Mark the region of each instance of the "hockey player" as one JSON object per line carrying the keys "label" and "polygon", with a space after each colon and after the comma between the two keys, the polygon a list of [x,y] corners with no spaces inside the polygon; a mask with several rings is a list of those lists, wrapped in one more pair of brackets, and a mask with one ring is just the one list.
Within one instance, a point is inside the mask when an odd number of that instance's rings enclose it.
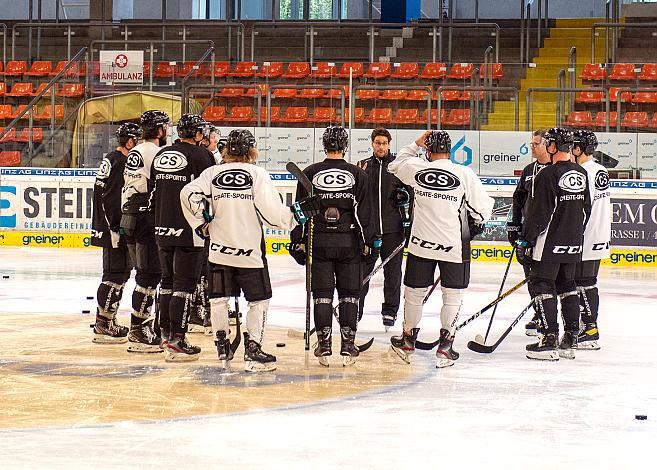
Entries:
{"label": "hockey player", "polygon": [[208,150],[212,154],[216,164],[220,164],[223,157],[222,152],[225,148],[225,139],[220,139],[221,135],[220,131],[213,125],[209,123],[204,131],[204,135],[200,144]]}
{"label": "hockey player", "polygon": [[183,114],[176,126],[180,141],[159,151],[152,162],[151,179],[154,183],[151,195],[155,218],[155,234],[158,246],[159,258],[162,269],[162,279],[160,293],[160,328],[166,345],[165,360],[169,362],[180,362],[198,359],[201,349],[188,343],[186,337],[188,323],[192,308],[193,299],[202,264],[204,252],[204,239],[194,232],[186,220],[180,204],[181,191],[186,184],[194,180],[206,169],[214,164],[212,154],[199,144],[203,136],[203,130],[207,123],[198,114]]}
{"label": "hockey player", "polygon": [[[320,197],[320,213],[313,221],[313,234],[303,233],[301,226],[291,233],[291,254],[300,265],[305,263],[308,238],[312,236],[311,271],[311,287],[314,305],[314,320],[318,341],[314,354],[323,366],[329,366],[328,357],[332,355],[332,307],[334,292],[337,288],[341,344],[340,355],[344,357],[342,365],[352,365],[359,354],[355,342],[362,277],[361,260],[363,256],[377,257],[381,245],[380,236],[376,235],[371,220],[371,197],[368,179],[364,171],[345,161],[343,157],[348,145],[348,133],[342,126],[331,126],[324,131],[322,140],[327,159],[309,166],[303,171],[312,183],[314,193]],[[307,196],[307,192],[303,185],[297,184],[297,201]]]}
{"label": "hockey player", "polygon": [[[526,216],[526,212],[530,201],[534,194],[534,183],[536,175],[544,168],[550,164],[550,156],[547,152],[543,140],[545,130],[539,129],[533,132],[531,146],[531,150],[534,160],[523,169],[517,186],[514,192],[511,213],[511,220],[507,225],[508,240],[514,247],[522,228],[522,221]],[[535,311],[533,319],[526,324],[526,334],[530,336],[535,336],[538,323],[538,315]],[[529,277],[530,266],[528,263],[523,265],[525,277]],[[530,297],[534,297],[530,291]]]}
{"label": "hockey player", "polygon": [[597,277],[601,260],[609,257],[610,253],[611,221],[611,208],[609,182],[609,176],[605,167],[595,162],[592,156],[598,144],[597,138],[593,132],[586,130],[575,130],[574,135],[574,143],[572,153],[579,165],[586,171],[588,178],[588,187],[592,206],[590,218],[585,228],[584,235],[582,261],[575,267],[575,280],[579,296],[580,312],[584,327],[578,336],[577,349],[600,349],[597,323],[599,303],[599,295],[597,285]]}
{"label": "hockey player", "polygon": [[151,110],[143,113],[140,122],[144,141],[135,147],[129,152],[124,172],[124,183],[121,196],[122,219],[121,226],[125,234],[129,252],[136,268],[136,286],[132,296],[132,309],[128,351],[133,352],[158,352],[160,345],[160,338],[153,328],[153,322],[150,318],[150,311],[154,301],[156,288],[160,281],[161,274],[154,232],[154,221],[149,199],[149,195],[152,184],[150,178],[152,162],[156,154],[166,142],[167,127],[170,120],[167,114],[158,110]]}
{"label": "hockey player", "polygon": [[129,151],[136,146],[142,133],[140,127],[134,123],[126,123],[119,126],[116,131],[118,145],[116,149],[105,156],[101,162],[94,185],[92,228],[91,245],[103,248],[103,270],[102,281],[97,290],[97,299],[98,303],[93,342],[98,343],[127,343],[128,328],[117,324],[115,319],[125,284],[129,278],[132,265],[125,240],[122,236],[120,227],[121,215],[121,194],[124,168]]}
{"label": "hockey player", "polygon": [[[546,360],[558,360],[560,356],[566,358],[574,358],[574,350],[577,346],[577,337],[579,329],[579,302],[574,278],[576,264],[581,261],[584,228],[590,214],[591,206],[586,170],[571,161],[569,153],[573,145],[573,133],[563,128],[552,128],[545,133],[544,138],[552,164],[541,171],[534,182],[534,194],[519,237],[516,244],[520,261],[532,258],[529,282],[535,307],[539,315],[539,342],[526,346],[526,356],[531,359]],[[560,299],[564,324],[564,336],[558,345],[557,295]]]}
{"label": "hockey player", "polygon": [[[405,235],[404,230],[410,226],[410,192],[399,179],[388,172],[388,166],[396,157],[390,153],[391,134],[384,128],[375,128],[371,135],[373,155],[357,163],[358,167],[364,170],[369,177],[373,208],[373,222],[376,232],[382,234],[382,243],[380,255],[381,259],[386,259],[404,241]],[[396,319],[400,301],[403,251],[399,251],[383,268],[384,278],[384,301],[381,308],[381,312],[383,324],[386,329],[394,325]],[[360,297],[359,320],[362,316],[365,299],[369,289],[369,282],[363,287]],[[363,274],[368,275],[374,268],[377,257],[369,257]]]}
{"label": "hockey player", "polygon": [[[428,287],[433,284],[436,265],[439,269],[443,301],[441,316],[440,342],[436,354],[438,368],[451,366],[460,355],[453,349],[454,334],[464,291],[469,286],[470,268],[470,240],[483,231],[483,225],[491,216],[494,200],[488,196],[476,174],[468,167],[456,164],[450,160],[451,142],[449,135],[443,131],[426,131],[414,142],[401,149],[396,159],[389,165],[389,171],[414,190],[414,220],[411,231],[405,277],[403,334],[391,338],[392,349],[406,362],[410,363],[410,355],[414,350],[422,314],[423,303]],[[415,157],[423,148],[427,149],[428,159]]]}
{"label": "hockey player", "polygon": [[258,156],[255,139],[249,130],[232,130],[228,137],[227,144],[228,150],[221,165],[216,165],[206,170],[196,179],[185,186],[181,192],[180,199],[184,215],[195,231],[210,239],[210,270],[209,285],[212,326],[220,362],[227,368],[233,356],[228,335],[229,331],[229,298],[240,295],[240,289],[249,303],[249,309],[246,316],[245,351],[244,356],[245,370],[251,372],[276,370],[276,357],[262,350],[267,309],[272,293],[264,246],[263,223],[271,227],[290,230],[297,225],[296,219],[302,222],[315,214],[318,206],[316,198],[300,202],[296,213],[284,205],[266,170],[255,165]]}

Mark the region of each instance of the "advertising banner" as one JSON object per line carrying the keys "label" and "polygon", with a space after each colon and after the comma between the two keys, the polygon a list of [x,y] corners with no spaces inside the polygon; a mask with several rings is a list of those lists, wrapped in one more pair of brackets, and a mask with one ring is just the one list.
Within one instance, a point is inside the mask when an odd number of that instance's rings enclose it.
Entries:
{"label": "advertising banner", "polygon": [[110,51],[100,50],[100,82],[108,85],[121,83],[126,84],[139,84],[143,83],[143,51]]}
{"label": "advertising banner", "polygon": [[480,139],[479,144],[480,161],[478,174],[486,176],[513,176],[515,170],[521,170],[532,161],[530,144],[532,137],[531,132],[482,131],[478,134]]}

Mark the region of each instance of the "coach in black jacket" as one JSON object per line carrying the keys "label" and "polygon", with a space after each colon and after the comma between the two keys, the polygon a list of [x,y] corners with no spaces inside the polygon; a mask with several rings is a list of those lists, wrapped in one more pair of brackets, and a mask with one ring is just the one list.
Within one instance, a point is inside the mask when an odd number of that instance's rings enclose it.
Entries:
{"label": "coach in black jacket", "polygon": [[[391,134],[384,128],[375,128],[371,135],[373,155],[366,159],[359,161],[356,165],[366,172],[369,178],[373,212],[372,222],[376,232],[382,234],[382,244],[380,256],[383,261],[405,240],[404,230],[410,230],[410,207],[412,207],[411,192],[399,179],[388,172],[388,165],[396,158],[390,151]],[[381,311],[383,323],[386,329],[394,325],[399,307],[400,301],[401,270],[403,251],[402,249],[384,266],[384,300]],[[378,257],[370,257],[365,263],[364,276],[368,275],[373,269]],[[369,283],[363,287],[360,298],[359,320],[363,313],[364,301],[369,289]]]}

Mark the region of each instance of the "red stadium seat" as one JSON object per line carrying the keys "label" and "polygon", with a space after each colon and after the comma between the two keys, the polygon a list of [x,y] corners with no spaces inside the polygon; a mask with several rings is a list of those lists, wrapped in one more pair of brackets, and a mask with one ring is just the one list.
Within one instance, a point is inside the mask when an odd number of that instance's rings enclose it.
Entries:
{"label": "red stadium seat", "polygon": [[460,96],[460,92],[459,90],[455,90],[447,89],[449,90],[445,90],[441,91],[441,93],[443,100],[448,101],[454,101],[459,100]]}
{"label": "red stadium seat", "polygon": [[231,108],[229,115],[225,119],[225,121],[230,122],[251,122],[254,120],[253,113],[253,108],[250,106],[239,106]]}
{"label": "red stadium seat", "polygon": [[414,62],[403,62],[391,73],[391,78],[400,79],[414,79],[418,78],[419,70],[418,63]]}
{"label": "red stadium seat", "polygon": [[288,66],[286,71],[282,76],[287,79],[301,79],[305,78],[310,74],[311,70],[310,64],[305,62],[291,62]]}
{"label": "red stadium seat", "polygon": [[471,64],[465,63],[455,63],[452,67],[447,77],[449,79],[468,79],[471,77],[474,70],[474,65],[470,63]]}
{"label": "red stadium seat", "polygon": [[621,122],[621,127],[640,128],[648,128],[648,116],[646,112],[626,112]]}
{"label": "red stadium seat", "polygon": [[653,115],[652,120],[648,122],[648,127],[652,129],[657,129],[657,113],[656,111]]}
{"label": "red stadium seat", "polygon": [[325,94],[325,90],[320,88],[304,88],[299,91],[299,98],[304,99],[312,100],[313,99],[319,99],[323,98]]}
{"label": "red stadium seat", "polygon": [[[605,120],[606,112],[598,112],[595,117],[594,122],[595,127],[605,127]],[[612,110],[609,114],[609,126],[613,127],[617,126],[617,112]]]}
{"label": "red stadium seat", "polygon": [[470,109],[452,109],[447,116],[443,124],[453,126],[464,126],[469,125],[470,121]]}
{"label": "red stadium seat", "polygon": [[380,94],[380,91],[375,89],[357,89],[355,95],[356,93],[356,98],[362,100],[373,100],[378,98]]}
{"label": "red stadium seat", "polygon": [[8,119],[12,113],[12,106],[9,104],[0,104],[0,120]]}
{"label": "red stadium seat", "polygon": [[[355,109],[354,107],[354,122],[357,124],[366,122],[365,121],[365,113],[364,108],[360,107],[356,107]],[[350,114],[348,109],[346,109],[345,112],[346,113],[345,118],[345,120],[348,124],[350,121]]]}
{"label": "red stadium seat", "polygon": [[[53,77],[61,72],[65,67],[68,63],[68,61],[59,61],[56,66],[48,75],[51,77]],[[73,64],[67,71],[64,75],[66,77],[74,76],[81,74],[78,72],[81,72],[77,64]],[[99,63],[95,61],[94,66],[94,72],[96,71],[96,67],[99,67]],[[87,70],[83,63],[83,70]],[[81,73],[84,74],[84,72]]]}
{"label": "red stadium seat", "polygon": [[[418,124],[426,125],[427,121],[428,115],[428,110],[425,109],[421,115],[418,120]],[[438,113],[436,108],[431,108],[431,124],[437,124],[438,120]],[[441,122],[444,122],[446,118],[446,111],[443,107],[441,110]]]}
{"label": "red stadium seat", "polygon": [[27,97],[31,96],[33,89],[32,83],[27,83],[19,82],[13,84],[11,91],[6,93],[6,96],[11,97]]}
{"label": "red stadium seat", "polygon": [[646,63],[642,68],[639,76],[639,80],[646,81],[657,81],[657,63]]}
{"label": "red stadium seat", "polygon": [[501,63],[494,63],[490,64],[487,64],[487,67],[485,67],[485,64],[482,64],[480,70],[480,78],[486,78],[490,77],[495,80],[501,79],[503,76],[503,69]]}
{"label": "red stadium seat", "polygon": [[479,101],[483,100],[484,96],[484,91],[478,91],[472,92],[468,90],[464,90],[460,97],[458,98],[462,101],[470,101],[472,93],[474,93],[474,99]]}
{"label": "red stadium seat", "polygon": [[379,124],[388,124],[392,122],[392,117],[393,117],[391,108],[372,108],[369,114],[366,119],[366,122],[370,123]]}
{"label": "red stadium seat", "polygon": [[341,99],[342,94],[341,89],[344,93],[344,95],[345,99],[349,98],[349,86],[347,85],[342,85],[344,86],[340,86],[337,88],[332,88],[327,91],[326,98],[335,99]]}
{"label": "red stadium seat", "polygon": [[604,92],[600,91],[581,91],[577,96],[575,101],[578,103],[599,103],[603,102],[604,98]]}
{"label": "red stadium seat", "polygon": [[256,76],[260,78],[271,79],[278,78],[282,76],[283,72],[283,62],[265,62],[260,67],[256,74]]}
{"label": "red stadium seat", "polygon": [[232,77],[246,78],[250,78],[255,76],[256,70],[255,72],[256,62],[237,62],[232,72],[231,71],[228,75]]}
{"label": "red stadium seat", "polygon": [[[15,128],[11,128],[0,140],[1,143],[8,142],[14,142],[16,138],[16,130]],[[4,132],[4,130],[5,129],[0,127],[0,133]]]}
{"label": "red stadium seat", "polygon": [[364,71],[363,64],[359,62],[346,62],[342,64],[339,72],[335,75],[339,78],[348,79],[350,75],[350,70],[352,74],[352,78],[356,79],[363,77]]}
{"label": "red stadium seat", "polygon": [[[281,120],[280,111],[280,107],[275,106],[271,106],[270,108],[271,114],[270,122],[274,123],[276,122],[280,122]],[[267,117],[267,108],[262,106],[261,111],[261,120],[266,123]]]}
{"label": "red stadium seat", "polygon": [[0,63],[0,75],[4,75],[4,64],[1,60]]}
{"label": "red stadium seat", "polygon": [[154,71],[154,76],[157,78],[171,78],[175,77],[178,68],[175,62],[170,63],[168,62],[159,62]]}
{"label": "red stadium seat", "polygon": [[[189,72],[193,70],[194,66],[196,65],[196,61],[185,61],[181,66],[177,72],[177,75],[183,79]],[[198,77],[204,75],[206,70],[206,64],[199,64],[197,69],[192,73],[191,77]]]}
{"label": "red stadium seat", "polygon": [[396,101],[405,100],[408,93],[407,90],[403,90],[385,89],[381,95],[380,99],[385,100]]}
{"label": "red stadium seat", "polygon": [[[44,90],[46,89],[47,85],[47,83],[40,83],[36,90],[32,91],[30,95],[32,97],[36,96]],[[59,96],[59,90],[60,88],[58,84],[54,84],[55,92],[56,96]],[[50,89],[41,97],[46,98],[50,97],[50,92],[51,94],[52,89]]]}
{"label": "red stadium seat", "polygon": [[319,79],[329,79],[335,76],[336,72],[336,68],[335,65],[331,65],[327,62],[317,62],[313,67],[313,69],[310,74],[310,78]]}
{"label": "red stadium seat", "polygon": [[215,78],[225,78],[229,74],[230,70],[230,63],[225,61],[220,62],[215,62],[214,68],[210,67],[205,73],[205,76],[209,77],[213,74]]}
{"label": "red stadium seat", "polygon": [[575,127],[589,127],[593,125],[592,117],[591,112],[587,111],[574,111],[569,114],[567,119],[564,123],[564,125]]}
{"label": "red stadium seat", "polygon": [[0,167],[19,166],[21,165],[21,151],[2,151],[0,154]]}
{"label": "red stadium seat", "polygon": [[338,121],[337,112],[335,108],[323,107],[316,107],[310,120],[314,123],[330,123]]}
{"label": "red stadium seat", "polygon": [[406,100],[419,101],[426,101],[429,94],[429,90],[413,89],[412,90],[411,89],[406,97]]}
{"label": "red stadium seat", "polygon": [[151,62],[149,61],[144,61],[143,64],[143,78],[144,82],[147,82],[150,76],[151,68]]}
{"label": "red stadium seat", "polygon": [[27,62],[22,60],[15,61],[11,61],[7,62],[5,69],[4,76],[11,76],[16,77],[24,75],[27,71]]}
{"label": "red stadium seat", "polygon": [[304,106],[305,107],[288,107],[285,111],[283,118],[281,120],[282,122],[291,123],[302,123],[307,122],[309,117],[308,108]]}
{"label": "red stadium seat", "polygon": [[388,78],[391,74],[391,64],[388,62],[373,62],[369,65],[368,70],[364,75],[365,78],[376,79],[383,79]]}
{"label": "red stadium seat", "polygon": [[6,83],[2,82],[0,82],[0,97],[5,95],[6,91]]}
{"label": "red stadium seat", "polygon": [[30,70],[23,75],[34,77],[43,77],[48,76],[52,69],[52,61],[35,61],[30,68]]}
{"label": "red stadium seat", "polygon": [[598,81],[604,80],[605,76],[605,70],[601,64],[585,64],[582,72],[579,77],[579,78],[583,80]]}
{"label": "red stadium seat", "polygon": [[272,95],[274,98],[278,98],[291,99],[296,98],[297,91],[293,88],[279,88],[274,90]]}
{"label": "red stadium seat", "polygon": [[80,83],[66,83],[62,85],[61,91],[57,92],[57,96],[71,98],[81,98],[84,94],[84,84]]}
{"label": "red stadium seat", "polygon": [[208,106],[203,113],[203,117],[206,121],[213,122],[224,122],[226,115],[226,110],[224,106]]}
{"label": "red stadium seat", "polygon": [[[50,121],[53,116],[53,109],[51,105],[45,105],[42,109],[40,114],[35,114],[35,120]],[[64,117],[64,106],[57,103],[54,107],[54,117],[55,121],[61,121]]]}
{"label": "red stadium seat", "polygon": [[[32,128],[32,142],[43,142],[43,128]],[[15,142],[29,142],[29,132],[30,132],[29,128],[24,128],[21,133],[21,134],[16,137]]]}
{"label": "red stadium seat", "polygon": [[394,124],[404,125],[411,124],[416,124],[419,117],[419,113],[418,109],[409,109],[401,108],[396,111],[393,121]]}
{"label": "red stadium seat", "polygon": [[[14,119],[18,117],[23,111],[23,110],[27,108],[27,105],[20,105],[8,116],[10,119]],[[38,111],[37,106],[33,107],[33,115],[34,119],[38,119]],[[21,118],[21,119],[28,120],[29,118],[29,112],[26,112]]]}
{"label": "red stadium seat", "polygon": [[222,89],[214,95],[218,97],[229,98],[238,98],[244,96],[245,89],[241,88],[227,87]]}
{"label": "red stadium seat", "polygon": [[254,84],[252,88],[247,89],[244,96],[252,98],[257,98],[257,91],[255,91],[259,88],[261,92],[262,100],[266,99],[267,93],[268,88],[269,88],[267,84]]}
{"label": "red stadium seat", "polygon": [[446,63],[427,63],[423,68],[419,76],[420,79],[424,79],[433,80],[442,78],[446,76]]}
{"label": "red stadium seat", "polygon": [[[613,87],[609,89],[609,98],[611,102],[612,103],[613,103],[617,102],[619,90],[619,88],[615,87]],[[630,91],[622,91],[621,94],[621,102],[630,102],[632,99],[632,92]]]}
{"label": "red stadium seat", "polygon": [[637,103],[648,103],[657,104],[657,90],[654,92],[640,91],[636,92],[636,93],[632,99],[632,102]]}
{"label": "red stadium seat", "polygon": [[635,64],[618,63],[613,66],[611,73],[608,75],[609,80],[616,81],[630,81],[636,79]]}

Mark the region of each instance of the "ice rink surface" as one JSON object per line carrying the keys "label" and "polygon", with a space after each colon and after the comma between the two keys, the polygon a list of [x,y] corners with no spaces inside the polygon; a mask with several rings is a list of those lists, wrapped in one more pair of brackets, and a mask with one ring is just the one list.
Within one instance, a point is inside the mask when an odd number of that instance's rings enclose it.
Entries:
{"label": "ice rink surface", "polygon": [[[101,387],[122,406],[122,418],[100,419],[101,410],[48,385],[48,364],[58,353],[76,361],[69,343],[75,343],[88,361],[102,362],[105,353],[101,345],[92,345],[89,325],[93,315],[80,313],[94,303],[84,299],[95,295],[101,263],[100,250],[7,248],[0,248],[0,333],[5,348],[0,357],[0,468],[150,468],[175,466],[189,468],[383,468],[618,469],[656,468],[657,422],[657,338],[654,319],[657,312],[657,271],[604,267],[601,273],[600,351],[578,351],[576,360],[547,363],[526,360],[523,347],[530,341],[522,328],[529,314],[493,354],[480,356],[466,348],[467,341],[485,332],[489,316],[482,316],[457,334],[455,348],[462,355],[453,367],[436,370],[433,353],[417,352],[410,367],[386,355],[389,335],[401,331],[401,318],[387,335],[380,324],[381,275],[374,278],[357,341],[374,336],[377,340],[352,372],[335,369],[321,377],[313,360],[310,374],[303,369],[303,347],[285,334],[288,328],[304,329],[304,270],[283,255],[269,256],[274,294],[268,316],[270,341],[287,341],[286,355],[266,388],[226,385],[220,381],[195,379],[194,388],[177,388],[175,382],[154,393],[145,379],[134,380],[135,393],[172,405],[194,399],[189,390],[201,391],[201,406],[191,416],[166,418],[162,411],[134,410],[143,403],[120,395],[111,378],[98,375],[71,378],[71,389]],[[474,262],[471,281],[461,313],[461,321],[496,297],[505,265]],[[488,342],[496,339],[529,301],[524,288],[500,304]],[[419,338],[427,342],[438,337],[441,297],[438,290],[426,306]],[[62,408],[75,407],[89,418],[65,425],[56,423]],[[253,401],[246,409],[217,406],[216,399],[230,386],[232,400]],[[165,364],[160,354],[137,360],[151,364],[161,377],[179,370]],[[132,282],[127,287],[119,314],[120,323],[127,323]],[[34,405],[33,417],[19,422],[14,404],[20,402],[22,412]],[[211,346],[203,348],[201,363],[213,365],[216,352]],[[521,268],[514,263],[507,282],[508,287],[521,280]],[[123,352],[117,349],[113,364],[123,360]],[[212,406],[203,407],[204,397],[212,397]],[[328,391],[332,381],[344,390]],[[313,399],[317,387],[328,392]],[[644,422],[634,419],[637,414],[649,416]],[[125,352],[125,363],[136,360]],[[367,367],[379,371],[369,377]]]}

